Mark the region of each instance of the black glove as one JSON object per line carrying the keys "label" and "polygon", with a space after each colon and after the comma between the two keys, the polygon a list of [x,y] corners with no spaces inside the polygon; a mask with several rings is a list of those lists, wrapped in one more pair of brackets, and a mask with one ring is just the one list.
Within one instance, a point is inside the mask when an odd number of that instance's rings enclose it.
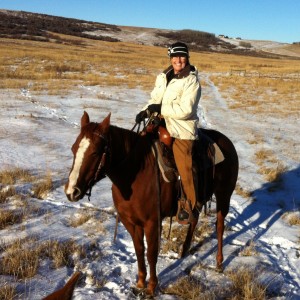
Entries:
{"label": "black glove", "polygon": [[155,112],[159,113],[160,115],[161,111],[161,104],[150,104],[147,109],[151,114]]}
{"label": "black glove", "polygon": [[141,123],[146,117],[147,119],[147,115],[148,115],[146,110],[144,110],[140,112],[136,115],[135,122],[137,123]]}

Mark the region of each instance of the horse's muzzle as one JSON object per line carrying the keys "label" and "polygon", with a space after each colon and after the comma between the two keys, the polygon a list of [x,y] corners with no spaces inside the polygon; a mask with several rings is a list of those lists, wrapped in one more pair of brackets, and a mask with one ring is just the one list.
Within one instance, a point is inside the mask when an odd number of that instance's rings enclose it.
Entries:
{"label": "horse's muzzle", "polygon": [[82,198],[82,194],[80,189],[77,187],[73,187],[72,191],[70,194],[68,191],[67,184],[65,187],[65,193],[69,201],[73,202],[77,202],[78,201]]}

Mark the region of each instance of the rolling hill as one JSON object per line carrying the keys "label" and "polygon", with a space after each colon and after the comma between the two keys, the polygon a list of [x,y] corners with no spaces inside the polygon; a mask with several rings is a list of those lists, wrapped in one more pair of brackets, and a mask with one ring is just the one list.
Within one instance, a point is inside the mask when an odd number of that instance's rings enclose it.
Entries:
{"label": "rolling hill", "polygon": [[159,46],[166,46],[175,41],[180,40],[188,44],[191,50],[197,52],[203,51],[229,53],[265,57],[277,58],[281,56],[300,57],[300,46],[297,44],[288,44],[270,41],[241,40],[241,39],[218,37],[211,33],[186,29],[182,30],[171,30],[152,28],[125,26],[120,26],[96,22],[47,15],[20,11],[0,10],[0,37],[4,38],[23,39],[33,40],[56,43],[71,43],[71,41],[58,35],[60,34],[83,37],[90,39],[102,40],[112,42],[120,41],[146,45]]}

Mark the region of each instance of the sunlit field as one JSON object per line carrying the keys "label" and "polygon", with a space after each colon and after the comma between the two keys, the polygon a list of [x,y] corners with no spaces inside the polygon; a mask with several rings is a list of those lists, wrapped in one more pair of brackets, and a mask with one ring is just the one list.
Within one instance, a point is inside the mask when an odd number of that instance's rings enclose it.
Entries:
{"label": "sunlit field", "polygon": [[[141,88],[147,91],[152,89],[156,75],[168,65],[169,61],[164,48],[126,43],[96,41],[73,37],[67,38],[78,41],[78,45],[49,43],[20,40],[1,39],[0,58],[0,89],[10,88],[14,89],[29,88],[32,93],[64,94],[82,84],[87,85],[114,86],[125,86],[131,88]],[[226,93],[230,107],[234,109],[248,109],[254,113],[272,112],[277,113],[294,114],[299,112],[300,100],[300,60],[287,58],[277,59],[272,59],[217,53],[195,53],[191,52],[191,62],[198,67],[199,71],[212,73],[210,78],[222,93]]]}

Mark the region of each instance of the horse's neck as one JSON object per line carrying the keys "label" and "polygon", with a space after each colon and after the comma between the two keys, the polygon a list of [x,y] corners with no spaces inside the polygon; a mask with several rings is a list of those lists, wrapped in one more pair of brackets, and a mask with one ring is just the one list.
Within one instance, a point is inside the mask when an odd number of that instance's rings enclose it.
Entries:
{"label": "horse's neck", "polygon": [[110,164],[108,169],[107,174],[114,184],[120,188],[124,193],[124,198],[128,198],[130,192],[130,188],[138,173],[143,166],[145,167],[146,158],[151,151],[151,147],[145,138],[141,137],[135,133],[125,129],[113,126],[111,126],[109,133],[110,155]]}
{"label": "horse's neck", "polygon": [[109,137],[109,141],[110,145],[109,145],[111,153],[111,167],[115,167],[119,165],[128,158],[129,155],[134,148],[139,137],[134,134],[136,133],[131,132],[128,130],[114,126],[110,126]]}

